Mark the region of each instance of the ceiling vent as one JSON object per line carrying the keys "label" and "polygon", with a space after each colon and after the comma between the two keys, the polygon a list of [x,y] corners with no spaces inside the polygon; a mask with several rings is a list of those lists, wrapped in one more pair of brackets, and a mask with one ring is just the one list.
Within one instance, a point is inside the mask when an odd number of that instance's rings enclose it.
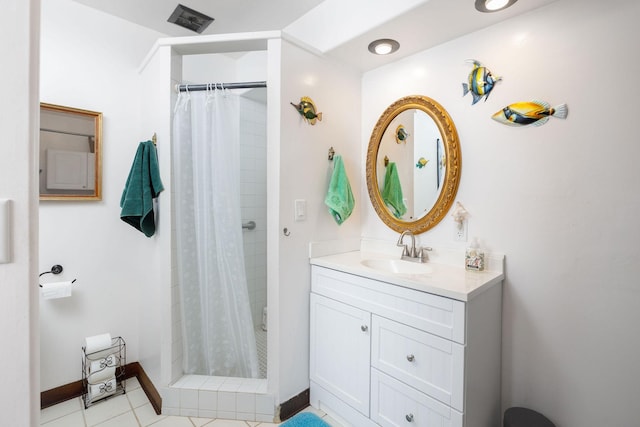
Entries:
{"label": "ceiling vent", "polygon": [[201,34],[215,19],[180,4],[178,5],[167,21]]}

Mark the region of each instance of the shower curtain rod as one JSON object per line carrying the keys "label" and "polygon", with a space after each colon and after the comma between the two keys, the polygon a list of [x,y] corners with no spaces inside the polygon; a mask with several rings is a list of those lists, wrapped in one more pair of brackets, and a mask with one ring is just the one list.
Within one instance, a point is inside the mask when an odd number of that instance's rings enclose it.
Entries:
{"label": "shower curtain rod", "polygon": [[179,92],[192,91],[200,91],[216,89],[228,89],[263,88],[267,87],[266,81],[255,81],[253,82],[246,82],[224,83],[216,83],[202,84],[176,85],[176,91]]}

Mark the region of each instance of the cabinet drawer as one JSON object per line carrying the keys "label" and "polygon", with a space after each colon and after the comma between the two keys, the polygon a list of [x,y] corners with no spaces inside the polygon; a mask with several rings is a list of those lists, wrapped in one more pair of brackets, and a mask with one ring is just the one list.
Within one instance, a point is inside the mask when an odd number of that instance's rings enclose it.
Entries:
{"label": "cabinet drawer", "polygon": [[379,315],[406,324],[410,324],[417,328],[438,336],[464,344],[465,340],[465,303],[460,301],[383,282],[378,281],[317,266],[312,266],[312,291],[330,298],[350,304]]}
{"label": "cabinet drawer", "polygon": [[463,427],[463,417],[461,413],[398,381],[379,371],[371,369],[371,419],[381,426],[400,426],[405,427],[409,426],[430,427]]}
{"label": "cabinet drawer", "polygon": [[464,347],[458,344],[402,324],[377,316],[372,317],[372,366],[392,376],[426,394],[458,410],[463,412],[464,354]]}

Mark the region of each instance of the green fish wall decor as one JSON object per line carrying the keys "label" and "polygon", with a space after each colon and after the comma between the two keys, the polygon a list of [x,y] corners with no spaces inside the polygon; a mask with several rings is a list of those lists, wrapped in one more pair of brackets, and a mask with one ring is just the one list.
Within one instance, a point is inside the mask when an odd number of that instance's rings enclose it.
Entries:
{"label": "green fish wall decor", "polygon": [[546,123],[550,117],[554,117],[562,119],[566,119],[568,112],[567,104],[562,104],[552,107],[545,101],[534,100],[527,102],[517,102],[509,105],[494,114],[492,118],[500,123],[511,126],[528,126],[526,125],[540,126]]}
{"label": "green fish wall decor", "polygon": [[315,125],[316,121],[322,121],[322,113],[317,111],[316,107],[313,101],[308,97],[302,97],[299,104],[290,103],[298,112],[303,118],[307,122],[312,125]]}

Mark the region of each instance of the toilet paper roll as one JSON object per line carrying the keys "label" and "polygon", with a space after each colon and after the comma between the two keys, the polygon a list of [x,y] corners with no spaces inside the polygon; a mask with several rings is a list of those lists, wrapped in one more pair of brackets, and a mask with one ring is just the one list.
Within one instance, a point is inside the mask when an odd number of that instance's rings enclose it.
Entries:
{"label": "toilet paper roll", "polygon": [[115,377],[108,380],[97,384],[89,385],[89,399],[93,402],[106,397],[112,395],[116,392],[117,383]]}
{"label": "toilet paper roll", "polygon": [[115,378],[115,373],[116,367],[108,367],[101,370],[95,372],[91,374],[87,377],[87,381],[90,385],[94,385],[98,384],[103,383],[111,378]]}
{"label": "toilet paper roll", "polygon": [[112,344],[112,341],[110,333],[106,333],[104,334],[87,337],[85,339],[85,351],[87,354],[92,353],[109,348]]}
{"label": "toilet paper roll", "polygon": [[59,298],[70,297],[72,293],[72,281],[66,281],[64,282],[58,282],[46,283],[41,285],[41,294],[44,299],[55,299]]}
{"label": "toilet paper roll", "polygon": [[97,360],[91,361],[90,366],[90,372],[92,373],[101,371],[108,367],[116,367],[118,364],[118,358],[113,354],[108,355]]}

